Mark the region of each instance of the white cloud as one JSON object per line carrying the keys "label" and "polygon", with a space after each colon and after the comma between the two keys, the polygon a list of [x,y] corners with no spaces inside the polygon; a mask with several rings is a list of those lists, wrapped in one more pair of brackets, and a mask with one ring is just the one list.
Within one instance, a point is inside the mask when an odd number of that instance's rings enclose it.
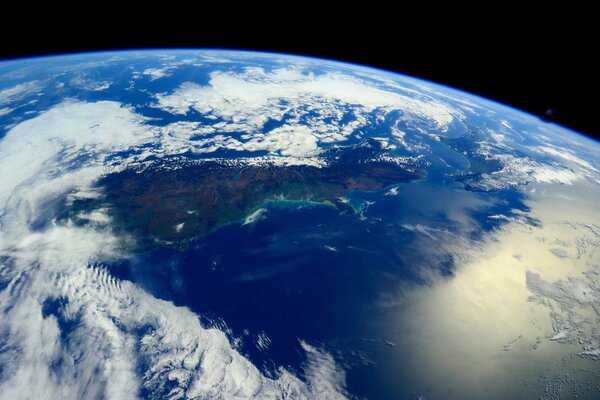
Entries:
{"label": "white cloud", "polygon": [[509,153],[502,153],[496,154],[483,150],[481,153],[489,160],[494,160],[498,161],[503,165],[500,170],[489,173],[482,174],[474,179],[467,179],[468,184],[477,189],[486,191],[499,190],[507,188],[520,186],[532,182],[551,184],[558,184],[571,185],[586,178],[586,176],[563,165],[538,161],[528,157],[520,156],[515,156]]}
{"label": "white cloud", "polygon": [[76,218],[87,220],[91,222],[102,224],[106,224],[106,223],[110,222],[110,218],[107,213],[107,209],[97,209],[99,210],[94,210],[88,213],[79,213]]}
{"label": "white cloud", "polygon": [[183,228],[185,225],[185,223],[180,223],[175,225],[175,231],[177,232],[181,232]]}
{"label": "white cloud", "polygon": [[263,208],[260,208],[248,215],[245,219],[243,225],[248,225],[258,221],[261,219],[265,218],[266,214],[268,213],[267,209]]}
{"label": "white cloud", "polygon": [[275,129],[263,134],[259,134],[255,135],[248,141],[242,144],[242,149],[252,151],[267,150],[273,153],[278,153],[285,156],[294,156],[298,157],[314,155],[318,152],[317,138],[312,133],[310,128],[305,126],[294,126],[286,125]]}
{"label": "white cloud", "polygon": [[558,149],[554,147],[542,146],[537,149],[540,151],[571,162],[576,164],[581,167],[596,172],[600,172],[587,161],[582,159],[571,152],[565,149]]}
{"label": "white cloud", "polygon": [[397,196],[399,194],[398,190],[398,186],[395,186],[391,188],[385,193],[385,196]]}
{"label": "white cloud", "polygon": [[174,71],[181,66],[184,65],[202,66],[202,64],[197,62],[200,58],[196,57],[184,59],[179,60],[174,57],[162,57],[161,60],[163,63],[160,67],[152,68],[148,68],[141,72],[141,74],[138,72],[134,72],[134,79],[138,79],[142,75],[149,76],[151,82],[161,78],[168,77],[172,76]]}
{"label": "white cloud", "polygon": [[[193,109],[205,115],[222,121],[200,127],[199,133],[247,132],[249,139],[262,135],[271,136],[266,142],[262,137],[249,144],[254,147],[257,142],[274,145],[267,148],[274,152],[280,151],[280,144],[303,149],[307,146],[315,148],[317,143],[330,143],[343,141],[359,128],[367,126],[375,111],[388,112],[395,110],[402,110],[407,117],[418,118],[429,122],[443,132],[461,112],[435,100],[424,100],[385,90],[356,77],[334,73],[316,75],[293,68],[283,68],[268,72],[260,68],[248,68],[242,73],[213,71],[208,85],[202,86],[188,81],[171,94],[158,94],[156,107],[177,115],[184,115]],[[280,121],[284,126],[269,132],[263,132],[267,121]],[[294,134],[282,139],[281,129],[311,134]],[[353,118],[346,120],[347,113],[351,113]],[[271,141],[273,135],[279,139]]]}
{"label": "white cloud", "polygon": [[453,234],[446,229],[442,229],[431,227],[421,224],[403,224],[401,225],[404,229],[421,234],[429,238],[434,240],[439,239],[441,235],[451,235]]}
{"label": "white cloud", "polygon": [[6,105],[11,103],[17,101],[21,100],[28,96],[41,92],[41,87],[39,81],[32,81],[19,84],[12,87],[0,90],[0,106]]}
{"label": "white cloud", "polygon": [[326,352],[320,350],[304,341],[299,342],[308,355],[306,373],[307,379],[310,383],[312,395],[319,399],[328,400],[345,399],[344,389],[345,375],[343,371],[339,370],[332,356]]}
{"label": "white cloud", "polygon": [[[592,269],[577,277],[569,277],[568,279],[551,282],[545,280],[537,273],[527,271],[526,276],[526,285],[534,293],[530,300],[535,301],[549,308],[553,324],[554,335],[550,339],[555,341],[580,345],[581,349],[577,354],[582,357],[600,361],[600,336],[597,331],[597,322],[599,317],[600,297],[598,289],[600,284],[600,276],[596,270]],[[568,257],[567,253],[557,254],[552,252],[560,258]]]}
{"label": "white cloud", "polygon": [[575,182],[582,179],[582,175],[579,174],[571,170],[562,168],[557,168],[549,166],[540,166],[531,170],[531,175],[535,181],[542,183],[555,183],[562,184],[571,185]]}
{"label": "white cloud", "polygon": [[70,84],[75,87],[85,90],[90,91],[103,91],[110,88],[112,85],[112,83],[108,81],[99,81],[89,77],[85,73],[81,73],[70,80]]}
{"label": "white cloud", "polygon": [[165,77],[173,76],[171,72],[174,70],[174,67],[163,67],[161,68],[153,68],[147,69],[142,72],[142,76],[143,75],[149,76],[151,81],[152,81]]}

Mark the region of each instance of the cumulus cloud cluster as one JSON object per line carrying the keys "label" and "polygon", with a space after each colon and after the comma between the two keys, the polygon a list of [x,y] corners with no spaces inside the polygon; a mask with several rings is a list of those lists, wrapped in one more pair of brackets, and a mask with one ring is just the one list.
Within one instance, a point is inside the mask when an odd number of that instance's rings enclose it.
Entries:
{"label": "cumulus cloud cluster", "polygon": [[[600,246],[600,227],[591,223],[585,223],[565,222],[572,228],[575,235],[571,252],[576,254],[576,260],[589,260],[587,270],[582,273],[552,282],[543,278],[540,274],[528,271],[526,275],[526,284],[532,294],[530,301],[541,304],[549,309],[554,333],[549,339],[561,343],[574,344],[580,346],[579,356],[593,360],[600,361],[600,330],[597,325],[600,318],[600,271],[598,261],[594,254]],[[566,248],[549,248],[548,250],[561,259],[572,259],[569,249],[571,242],[565,243]]]}
{"label": "cumulus cloud cluster", "polygon": [[0,90],[0,107],[5,105],[22,99],[27,96],[41,92],[41,84],[37,81],[30,81],[28,82],[21,83],[11,87]]}
{"label": "cumulus cloud cluster", "polygon": [[42,88],[39,81],[30,81],[28,82],[20,83],[14,86],[0,90],[0,118],[4,115],[10,114],[13,110],[12,106],[16,103],[40,92]]}
{"label": "cumulus cloud cluster", "polygon": [[495,154],[489,158],[502,162],[502,169],[489,173],[485,173],[467,181],[471,187],[485,191],[492,191],[521,186],[531,182],[554,184],[562,184],[569,185],[586,178],[577,171],[563,165],[540,162],[528,157],[519,157],[509,154]]}
{"label": "cumulus cloud cluster", "polygon": [[516,142],[521,136],[516,131],[504,133],[489,130],[490,141],[474,142],[473,154],[487,161],[497,162],[501,166],[499,170],[482,173],[467,179],[466,182],[475,189],[486,191],[492,191],[521,186],[531,182],[549,184],[573,185],[578,182],[588,181],[599,184],[600,171],[589,162],[578,156],[563,146],[557,146],[549,143],[547,138],[540,137],[535,146],[523,146]]}
{"label": "cumulus cloud cluster", "polygon": [[[156,107],[177,115],[185,115],[194,110],[209,118],[216,120],[214,124],[196,125],[194,135],[220,134],[200,141],[199,152],[209,152],[219,148],[254,151],[263,150],[279,154],[302,155],[313,155],[320,143],[334,143],[346,140],[349,136],[372,122],[374,112],[383,115],[394,110],[401,110],[407,118],[417,118],[429,122],[438,130],[443,131],[462,113],[446,104],[435,100],[425,100],[380,88],[356,77],[344,74],[332,73],[317,75],[294,68],[282,68],[267,72],[262,68],[248,68],[242,73],[214,71],[207,85],[202,86],[192,82],[184,83],[172,93],[157,95]],[[226,135],[227,132],[245,132],[239,139]],[[280,126],[264,130],[269,121],[276,121]]]}

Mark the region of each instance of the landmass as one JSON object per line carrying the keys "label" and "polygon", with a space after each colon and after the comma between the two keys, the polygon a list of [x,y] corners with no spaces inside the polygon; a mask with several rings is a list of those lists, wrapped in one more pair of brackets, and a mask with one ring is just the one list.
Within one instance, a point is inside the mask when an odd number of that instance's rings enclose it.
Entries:
{"label": "landmass", "polygon": [[373,139],[367,139],[360,144],[329,149],[321,155],[324,165],[279,165],[275,163],[257,163],[254,159],[156,160],[148,164],[130,166],[121,171],[110,173],[100,179],[98,185],[104,194],[101,199],[85,199],[74,201],[69,210],[70,218],[97,209],[107,210],[115,229],[132,234],[142,247],[161,245],[176,245],[188,239],[205,235],[226,224],[242,220],[270,201],[302,201],[317,202],[337,208],[341,213],[354,214],[354,209],[344,198],[353,191],[376,191],[391,185],[423,178],[424,173],[417,160],[393,157],[385,144]]}

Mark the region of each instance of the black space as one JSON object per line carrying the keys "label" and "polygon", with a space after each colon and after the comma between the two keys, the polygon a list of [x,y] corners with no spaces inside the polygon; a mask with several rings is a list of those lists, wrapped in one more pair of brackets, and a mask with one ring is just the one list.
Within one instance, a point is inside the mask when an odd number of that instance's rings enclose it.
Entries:
{"label": "black space", "polygon": [[468,10],[440,9],[431,3],[416,11],[397,3],[394,8],[382,8],[381,4],[361,4],[361,8],[340,12],[312,4],[288,3],[280,10],[255,8],[254,3],[240,8],[234,3],[224,3],[215,10],[192,9],[180,3],[161,5],[165,10],[148,11],[143,7],[154,7],[150,3],[145,5],[100,9],[89,8],[77,16],[66,10],[39,11],[34,18],[17,19],[0,27],[0,37],[4,38],[0,51],[0,59],[38,55],[114,49],[158,48],[229,48],[292,53],[358,63],[403,73],[457,88],[516,107],[588,135],[600,138],[596,95],[600,87],[600,62],[596,56],[600,35],[594,24],[592,10],[555,8],[525,12],[521,8],[489,3],[486,10]]}

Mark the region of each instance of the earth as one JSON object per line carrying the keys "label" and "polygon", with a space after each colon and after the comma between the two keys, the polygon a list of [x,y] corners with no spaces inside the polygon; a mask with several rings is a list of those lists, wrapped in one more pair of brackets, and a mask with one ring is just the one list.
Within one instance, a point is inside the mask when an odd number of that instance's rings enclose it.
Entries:
{"label": "earth", "polygon": [[596,398],[600,397],[600,144],[592,139],[511,108],[446,87],[389,72],[324,60],[255,52],[162,50],[83,54],[0,62],[0,392],[5,399],[248,399],[529,399]]}

